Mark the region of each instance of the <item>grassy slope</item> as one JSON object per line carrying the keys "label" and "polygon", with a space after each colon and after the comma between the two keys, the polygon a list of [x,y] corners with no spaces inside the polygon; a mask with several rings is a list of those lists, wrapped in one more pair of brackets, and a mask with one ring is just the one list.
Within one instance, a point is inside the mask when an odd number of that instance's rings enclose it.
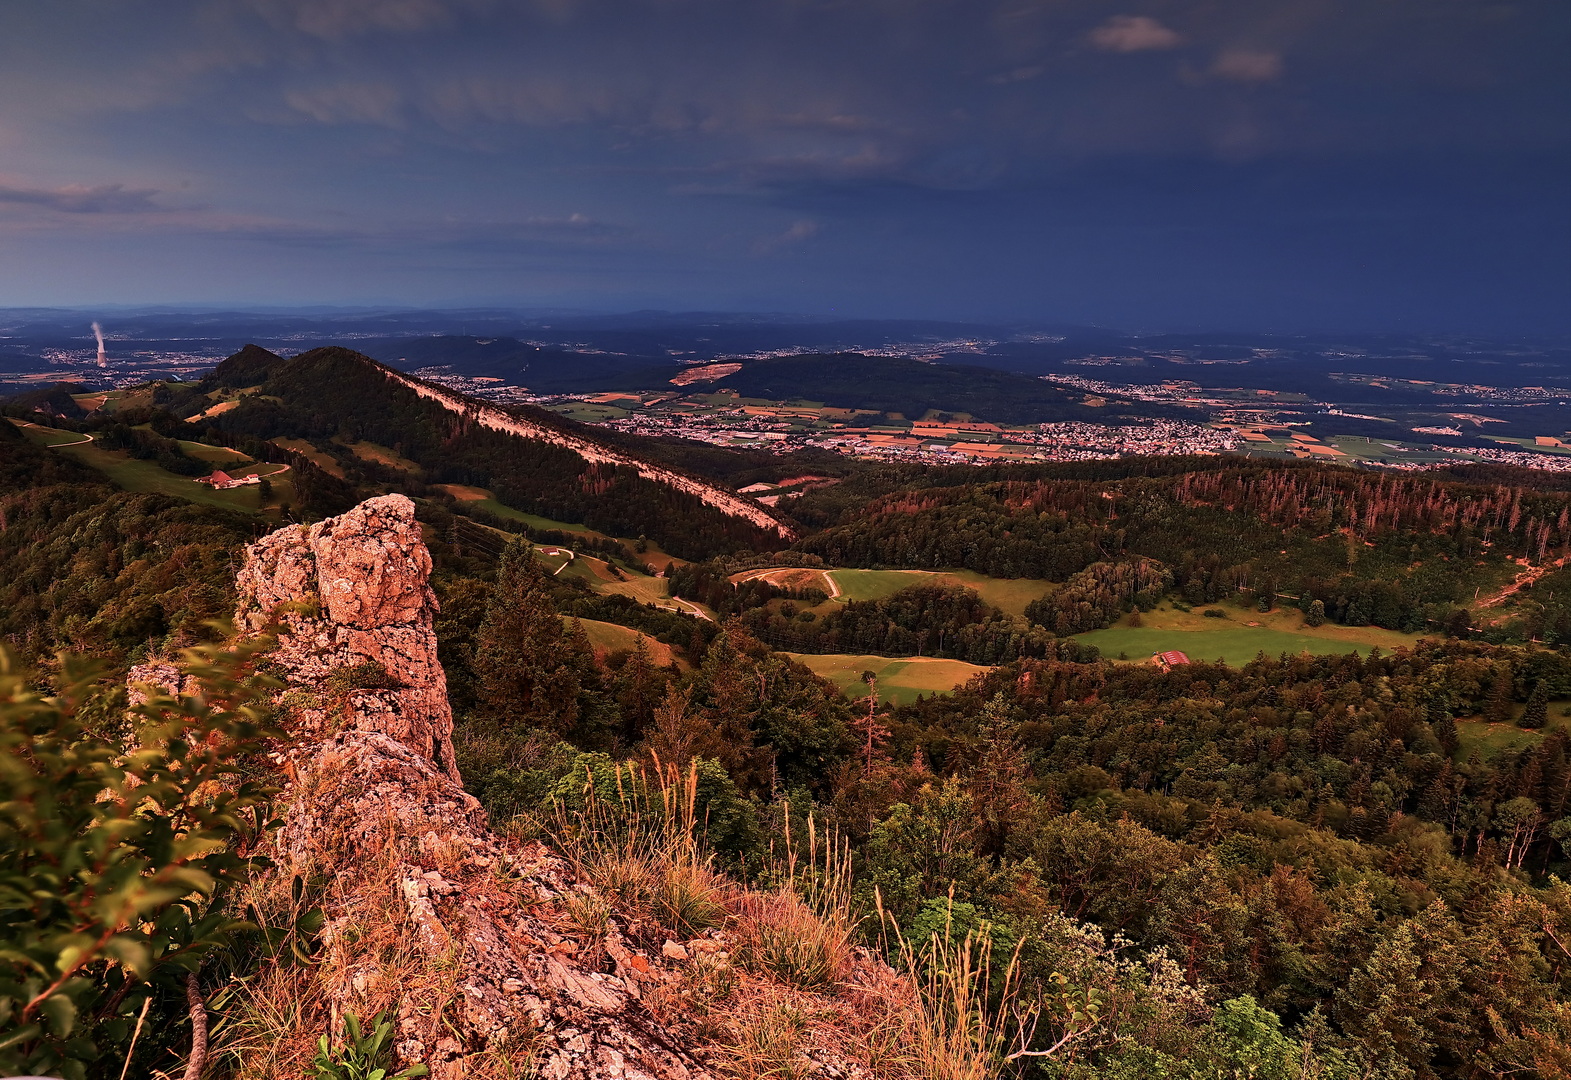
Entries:
{"label": "grassy slope", "polygon": [[393,468],[416,476],[423,475],[424,470],[417,464],[402,456],[390,448],[369,441],[362,441],[352,444],[346,444],[353,454],[363,460]]}
{"label": "grassy slope", "polygon": [[1421,635],[1403,634],[1374,627],[1348,627],[1328,623],[1318,628],[1305,627],[1302,614],[1295,609],[1280,609],[1264,614],[1227,605],[1218,605],[1230,615],[1227,619],[1205,618],[1199,611],[1183,612],[1166,603],[1142,616],[1142,627],[1129,627],[1127,617],[1113,627],[1077,635],[1079,640],[1098,646],[1104,657],[1112,659],[1124,652],[1131,661],[1146,661],[1154,651],[1181,650],[1197,661],[1223,659],[1232,664],[1246,663],[1262,651],[1273,656],[1283,653],[1340,654],[1357,651],[1366,652],[1375,645],[1385,650],[1415,643]]}
{"label": "grassy slope", "polygon": [[650,654],[651,661],[658,666],[665,666],[677,659],[669,646],[640,631],[612,623],[587,619],[579,619],[592,645],[599,651],[606,652],[625,649],[632,650],[639,640],[643,641]]}
{"label": "grassy slope", "polygon": [[[249,487],[219,491],[163,469],[153,462],[133,458],[124,452],[103,450],[90,442],[64,446],[60,451],[102,472],[117,486],[127,491],[162,493],[196,503],[255,513],[259,512],[259,488]],[[75,442],[81,437],[75,433],[42,427],[23,427],[24,432],[32,439],[44,445]],[[274,505],[280,500],[294,502],[293,489],[287,478],[273,481]],[[257,471],[256,467],[234,468],[234,474],[243,475]],[[276,466],[261,466],[263,472],[272,472]]]}
{"label": "grassy slope", "polygon": [[965,586],[978,592],[984,601],[1010,614],[1022,616],[1028,603],[1051,592],[1055,586],[1049,582],[1032,579],[999,579],[964,570],[935,572],[904,570],[874,570],[838,569],[829,571],[840,588],[843,600],[871,600],[886,597],[906,588],[921,584],[948,584]]}
{"label": "grassy slope", "polygon": [[950,692],[976,675],[990,669],[956,660],[925,658],[896,659],[873,655],[835,654],[802,654],[790,653],[791,657],[832,682],[850,698],[864,698],[868,691],[861,678],[863,671],[872,671],[877,676],[880,699],[901,704],[913,702],[917,697]]}
{"label": "grassy slope", "polygon": [[275,445],[298,452],[330,475],[340,480],[345,479],[345,473],[337,461],[329,454],[319,449],[308,440],[300,438],[289,439],[281,438],[272,440]]}
{"label": "grassy slope", "polygon": [[227,471],[235,466],[252,464],[252,459],[240,451],[225,447],[216,446],[185,440],[178,440],[181,449],[187,456],[214,464],[218,468]]}

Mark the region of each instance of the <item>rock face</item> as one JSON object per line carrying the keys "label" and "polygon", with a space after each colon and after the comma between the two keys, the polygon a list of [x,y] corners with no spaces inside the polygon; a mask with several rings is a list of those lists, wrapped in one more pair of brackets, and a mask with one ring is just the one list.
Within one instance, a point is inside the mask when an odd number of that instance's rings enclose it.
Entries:
{"label": "rock face", "polygon": [[435,1080],[531,1075],[552,1080],[709,1080],[714,1074],[685,1047],[689,1041],[646,1008],[645,997],[668,980],[669,960],[633,949],[610,916],[587,935],[571,914],[574,900],[590,894],[567,864],[538,844],[505,843],[488,830],[481,806],[458,785],[451,740],[452,720],[431,627],[436,603],[427,581],[431,565],[408,499],[394,495],[370,500],[334,520],[281,530],[250,546],[239,578],[241,627],[254,633],[281,624],[276,661],[290,684],[276,699],[285,726],[297,736],[281,756],[289,783],[284,798],[284,827],[271,839],[272,887],[286,895],[305,882],[325,918],[306,990],[291,990],[303,1030],[289,1034],[309,1046],[324,1025],[335,1030],[342,1014],[393,1010],[400,1063],[424,1062]]}
{"label": "rock face", "polygon": [[459,781],[451,745],[452,717],[432,626],[438,603],[428,583],[432,563],[408,498],[390,494],[364,502],[343,515],[316,524],[282,529],[249,546],[237,581],[239,604],[236,621],[241,632],[258,633],[274,624],[279,632],[279,648],[272,656],[297,694],[290,718],[301,735],[326,735],[330,729],[372,731],[387,735],[434,762],[450,780]]}

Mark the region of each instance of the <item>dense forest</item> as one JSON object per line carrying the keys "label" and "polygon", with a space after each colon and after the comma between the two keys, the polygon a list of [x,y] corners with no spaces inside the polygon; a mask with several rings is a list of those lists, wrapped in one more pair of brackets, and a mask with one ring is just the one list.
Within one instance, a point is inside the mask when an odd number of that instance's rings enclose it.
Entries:
{"label": "dense forest", "polygon": [[[1058,633],[1091,629],[1148,589],[1113,584],[1121,566],[1158,562],[1186,601],[1200,605],[1246,591],[1271,606],[1284,597],[1307,608],[1318,599],[1334,621],[1409,631],[1443,627],[1513,560],[1541,566],[1566,555],[1571,537],[1571,512],[1564,492],[1312,467],[1216,463],[1163,475],[1114,478],[1013,480],[925,487],[880,496],[842,508],[839,522],[804,538],[797,547],[834,565],[923,569],[961,567],[998,577],[1027,577],[1059,582],[1090,573],[1076,582],[1092,612],[1041,611],[1041,622]],[[1561,617],[1555,608],[1504,632],[1532,638],[1554,633]]]}
{"label": "dense forest", "polygon": [[551,614],[548,579],[519,565],[497,577],[453,674],[479,689],[463,726],[465,780],[500,817],[543,811],[586,754],[714,760],[727,780],[716,790],[716,855],[743,875],[766,864],[769,834],[808,808],[850,841],[863,905],[881,904],[913,934],[946,921],[1019,951],[1023,992],[1053,1002],[1064,992],[1100,1000],[1108,1016],[1070,1052],[1024,1067],[1021,1075],[1051,1077],[1169,1075],[1223,1005],[1248,1011],[1319,1064],[1293,1076],[1556,1076],[1568,1052],[1560,1007],[1571,959],[1560,946],[1571,927],[1571,891],[1553,875],[1571,870],[1571,740],[1561,731],[1493,756],[1461,744],[1456,718],[1476,714],[1543,726],[1549,699],[1571,697],[1571,660],[1557,651],[1441,641],[1383,656],[1261,658],[1240,668],[1196,664],[1166,672],[1147,666],[1023,658],[949,695],[869,716],[852,712],[806,670],[780,658],[735,621],[697,655],[692,672],[655,669],[637,652],[597,669],[583,640]]}

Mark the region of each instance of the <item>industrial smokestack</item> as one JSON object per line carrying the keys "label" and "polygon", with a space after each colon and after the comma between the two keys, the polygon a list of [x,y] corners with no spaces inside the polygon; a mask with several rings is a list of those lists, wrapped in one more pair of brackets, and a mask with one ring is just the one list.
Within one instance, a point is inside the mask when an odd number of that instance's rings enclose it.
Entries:
{"label": "industrial smokestack", "polygon": [[98,322],[94,321],[91,326],[97,341],[97,361],[100,367],[104,368],[108,368],[108,362],[102,328]]}

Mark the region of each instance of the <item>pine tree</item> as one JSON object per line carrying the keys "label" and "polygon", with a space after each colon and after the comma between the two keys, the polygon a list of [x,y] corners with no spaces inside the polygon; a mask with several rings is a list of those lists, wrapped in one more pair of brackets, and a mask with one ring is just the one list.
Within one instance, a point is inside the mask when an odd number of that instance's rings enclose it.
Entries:
{"label": "pine tree", "polygon": [[1513,696],[1514,682],[1512,669],[1508,660],[1496,663],[1495,674],[1489,689],[1484,711],[1485,720],[1492,723],[1501,723],[1510,719]]}
{"label": "pine tree", "polygon": [[1524,729],[1541,729],[1546,725],[1549,696],[1547,683],[1540,679],[1534,686],[1528,698],[1524,711],[1518,721],[1518,726]]}
{"label": "pine tree", "polygon": [[477,713],[505,727],[520,726],[539,727],[564,735],[579,725],[584,668],[593,664],[581,627],[571,636],[549,598],[544,573],[529,548],[515,544],[504,554],[476,641],[474,664],[478,682]]}
{"label": "pine tree", "polygon": [[1311,603],[1305,616],[1305,624],[1310,627],[1320,627],[1326,622],[1325,607],[1323,600],[1315,599]]}

